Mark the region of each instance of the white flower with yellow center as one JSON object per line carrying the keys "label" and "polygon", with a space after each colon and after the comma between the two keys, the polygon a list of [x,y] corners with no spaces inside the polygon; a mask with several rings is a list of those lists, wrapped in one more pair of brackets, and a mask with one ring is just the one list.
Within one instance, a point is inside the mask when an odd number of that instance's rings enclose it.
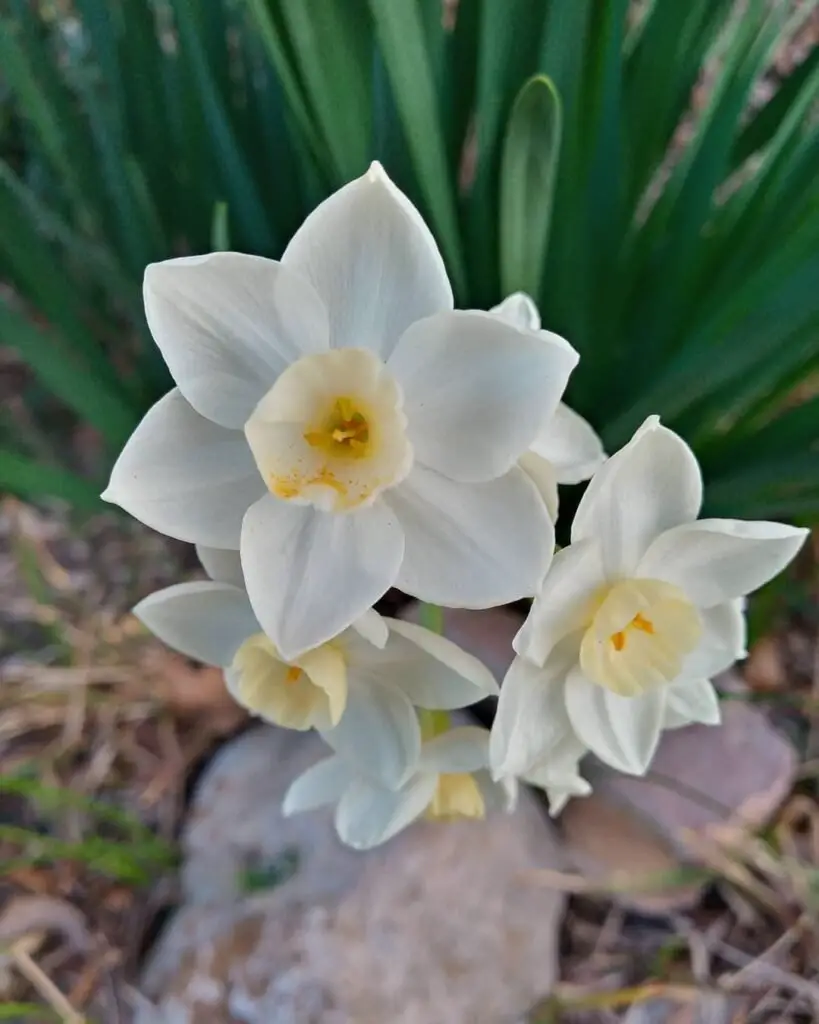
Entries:
{"label": "white flower with yellow center", "polygon": [[448,640],[414,624],[383,618],[371,609],[338,636],[294,659],[286,659],[261,629],[243,587],[238,553],[199,548],[199,555],[212,579],[175,585],[150,595],[133,609],[137,617],[163,641],[185,655],[224,669],[227,687],[236,701],[266,721],[296,730],[317,729],[334,749],[343,752],[349,761],[387,786],[399,786],[416,764],[422,740],[415,707],[441,709],[464,707],[498,691],[496,682],[483,664]]}
{"label": "white flower with yellow center", "polygon": [[[528,450],[519,460],[518,465],[529,475],[540,491],[553,519],[557,519],[558,505],[558,484],[569,485],[588,480],[606,459],[601,441],[589,423],[561,401],[554,412],[545,422]],[[510,295],[490,312],[516,327],[532,331],[540,331],[541,319],[536,304],[526,293],[517,292]]]}
{"label": "white flower with yellow center", "polygon": [[421,817],[436,820],[483,819],[489,810],[501,807],[511,811],[517,795],[516,782],[493,783],[488,770],[488,731],[476,726],[458,726],[424,740],[415,770],[400,788],[391,790],[363,774],[344,756],[333,756],[317,763],[296,779],[285,796],[283,810],[286,815],[336,804],[335,822],[338,835],[345,844],[357,849],[368,849],[383,843]]}
{"label": "white flower with yellow center", "polygon": [[745,630],[742,598],[782,571],[801,546],[808,531],[776,523],[697,518],[703,497],[700,469],[690,447],[652,416],[623,449],[609,459],[594,476],[580,504],[572,528],[571,545],[559,552],[514,646],[518,654],[503,683],[490,746],[494,775],[523,775],[535,765],[545,763],[569,736],[618,770],[641,775],[649,765],[662,729],[693,721],[718,723],[719,705],[710,679],[744,654]]}
{"label": "white flower with yellow center", "polygon": [[554,541],[543,500],[517,462],[556,407],[578,354],[558,336],[517,328],[485,312],[454,311],[451,288],[436,244],[416,209],[377,165],[322,203],[297,231],[280,262],[225,251],[149,265],[143,286],[148,324],[178,386],[150,410],[121,453],[105,496],[150,526],[185,541],[241,551],[248,592],[259,621],[279,651],[290,659],[334,637],[394,585],[427,602],[465,607],[489,607],[535,593],[548,566]]}

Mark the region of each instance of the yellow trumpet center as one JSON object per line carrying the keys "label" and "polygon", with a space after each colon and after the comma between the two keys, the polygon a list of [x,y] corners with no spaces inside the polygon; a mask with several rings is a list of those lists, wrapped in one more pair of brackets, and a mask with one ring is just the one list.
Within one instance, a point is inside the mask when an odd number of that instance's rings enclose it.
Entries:
{"label": "yellow trumpet center", "polygon": [[426,811],[426,818],[433,820],[452,820],[460,818],[481,819],[485,818],[485,802],[479,786],[474,777],[468,773],[446,773],[439,775],[434,795]]}
{"label": "yellow trumpet center", "polygon": [[284,370],[268,393],[262,398],[245,425],[245,434],[260,472],[271,493],[278,499],[312,505],[326,512],[345,512],[373,502],[381,492],[401,482],[410,470],[413,456],[408,436],[401,389],[384,362],[369,350],[337,349],[302,357]]}
{"label": "yellow trumpet center", "polygon": [[328,454],[338,458],[366,458],[369,453],[371,429],[366,413],[352,398],[340,397],[335,400],[325,421],[319,428],[306,431],[303,436],[307,443],[313,447],[322,449]]}
{"label": "yellow trumpet center", "polygon": [[586,678],[622,696],[636,696],[657,685],[673,681],[682,671],[684,659],[698,645],[702,630],[700,617],[696,608],[679,588],[661,581],[636,579],[616,584],[601,595],[598,606],[581,642],[580,663]]}
{"label": "yellow trumpet center", "polygon": [[274,644],[261,632],[247,638],[238,649],[226,673],[228,686],[235,699],[250,711],[275,724],[294,729],[325,728],[337,724],[346,706],[347,690],[345,653],[339,644],[330,641],[301,655],[298,665],[283,660]]}

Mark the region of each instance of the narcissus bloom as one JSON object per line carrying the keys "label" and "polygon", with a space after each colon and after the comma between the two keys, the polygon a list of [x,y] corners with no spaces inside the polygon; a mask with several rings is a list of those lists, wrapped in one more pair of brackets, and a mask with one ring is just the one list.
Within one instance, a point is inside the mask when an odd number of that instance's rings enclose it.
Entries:
{"label": "narcissus bloom", "polygon": [[386,841],[422,816],[436,820],[483,819],[488,809],[501,806],[511,810],[518,794],[514,780],[503,784],[493,783],[488,771],[488,732],[476,726],[453,727],[424,741],[415,771],[398,790],[390,790],[361,774],[343,756],[334,756],[318,762],[293,782],[284,799],[283,811],[286,815],[336,804],[335,821],[337,832],[344,843],[356,849],[368,849]]}
{"label": "narcissus bloom", "polygon": [[513,644],[518,654],[503,683],[491,743],[494,776],[523,775],[572,736],[615,768],[641,775],[649,765],[662,729],[692,721],[714,723],[719,720],[718,702],[710,679],[744,653],[745,633],[742,596],[760,587],[785,567],[801,546],[808,531],[776,523],[697,518],[703,494],[698,462],[687,445],[653,416],[639,429],[631,441],[595,474],[580,504],[572,527],[571,544],[557,555],[528,618]]}
{"label": "narcissus bloom", "polygon": [[348,761],[386,786],[399,786],[416,765],[422,740],[415,708],[449,709],[466,706],[498,691],[489,669],[450,641],[419,626],[381,617],[372,609],[335,638],[292,659],[285,659],[260,627],[241,582],[238,553],[199,548],[201,561],[216,579],[179,584],[150,595],[133,609],[137,617],[164,642],[187,656],[223,668],[228,689],[238,703],[268,722],[298,730],[316,728],[333,748],[344,753]]}
{"label": "narcissus bloom", "polygon": [[[530,476],[541,492],[553,519],[557,518],[558,504],[557,484],[575,484],[589,479],[606,459],[601,441],[589,423],[561,401],[544,424],[527,452],[519,459],[519,464]],[[536,304],[526,293],[517,292],[510,295],[490,312],[511,324],[525,330],[540,331],[541,319]]]}
{"label": "narcissus bloom", "polygon": [[248,593],[258,620],[282,655],[291,660],[344,630],[393,585],[425,601],[463,607],[487,607],[535,593],[550,562],[554,541],[542,498],[517,462],[554,411],[578,356],[568,343],[552,334],[519,329],[486,312],[454,311],[451,289],[437,245],[415,208],[377,165],[329,198],[309,216],[279,261],[225,252],[171,260],[147,267],[144,289],[146,315],[152,332],[178,386],[149,411],[120,455],[105,496],[162,533],[210,547],[240,549]]}

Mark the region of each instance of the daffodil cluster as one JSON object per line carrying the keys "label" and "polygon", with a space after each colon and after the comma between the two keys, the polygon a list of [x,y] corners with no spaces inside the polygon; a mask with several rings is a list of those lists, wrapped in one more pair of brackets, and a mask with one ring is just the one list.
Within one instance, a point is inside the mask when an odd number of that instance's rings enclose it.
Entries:
{"label": "daffodil cluster", "polygon": [[[105,497],[168,536],[194,543],[209,579],[172,586],[143,600],[134,611],[154,633],[184,654],[223,668],[228,689],[251,712],[284,728],[318,730],[333,753],[293,782],[284,804],[288,813],[333,803],[340,839],[357,848],[376,846],[421,816],[481,818],[492,805],[513,806],[519,779],[547,790],[553,810],[590,789],[577,768],[588,751],[625,772],[645,772],[662,730],[695,721],[716,722],[720,711],[710,679],[744,652],[743,596],[783,569],[802,543],[805,532],[774,523],[698,520],[702,487],[698,464],[684,441],[650,417],[625,448],[607,460],[593,428],[560,401],[579,356],[567,341],[544,330],[532,299],[516,293],[489,312],[456,310],[441,254],[417,210],[377,165],[319,205],[297,232],[279,262],[225,251],[149,265],[143,289],[147,322],[177,385],[147,413],[116,462]],[[452,723],[450,712],[498,694],[497,682],[480,662],[434,631],[379,615],[373,607],[393,586],[427,604],[480,609],[534,597],[531,613],[520,631],[492,730]],[[589,480],[567,547],[554,557],[558,485]]]}

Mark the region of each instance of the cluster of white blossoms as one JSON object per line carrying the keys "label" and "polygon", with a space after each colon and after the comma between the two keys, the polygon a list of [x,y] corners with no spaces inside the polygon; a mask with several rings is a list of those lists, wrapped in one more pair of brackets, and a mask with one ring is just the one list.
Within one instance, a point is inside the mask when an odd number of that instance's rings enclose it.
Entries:
{"label": "cluster of white blossoms", "polygon": [[[512,295],[490,312],[454,310],[451,288],[435,241],[415,208],[376,164],[309,215],[279,262],[230,252],[174,259],[147,267],[144,290],[147,322],[178,386],[150,410],[123,449],[104,497],[168,536],[194,543],[209,579],[172,586],[143,600],[134,611],[155,634],[184,654],[223,668],[228,689],[251,713],[285,728],[317,730],[333,753],[294,781],[285,799],[286,813],[334,804],[338,836],[357,849],[376,846],[421,816],[481,818],[492,805],[513,806],[519,779],[546,789],[553,811],[590,790],[577,765],[588,752],[626,773],[645,773],[663,729],[719,719],[711,678],[744,651],[743,596],[779,572],[799,549],[806,531],[772,523],[698,519],[702,487],[698,463],[684,442],[652,416],[622,450],[607,460],[591,427],[559,401],[579,356],[564,339],[541,329],[538,311],[527,295]],[[493,729],[453,724],[449,713],[499,693],[497,683],[480,662],[434,631],[378,615],[373,606],[392,587],[436,606],[482,609],[534,596],[531,613],[515,640],[516,657],[503,682]],[[553,557],[558,485],[589,480],[566,548]]]}

